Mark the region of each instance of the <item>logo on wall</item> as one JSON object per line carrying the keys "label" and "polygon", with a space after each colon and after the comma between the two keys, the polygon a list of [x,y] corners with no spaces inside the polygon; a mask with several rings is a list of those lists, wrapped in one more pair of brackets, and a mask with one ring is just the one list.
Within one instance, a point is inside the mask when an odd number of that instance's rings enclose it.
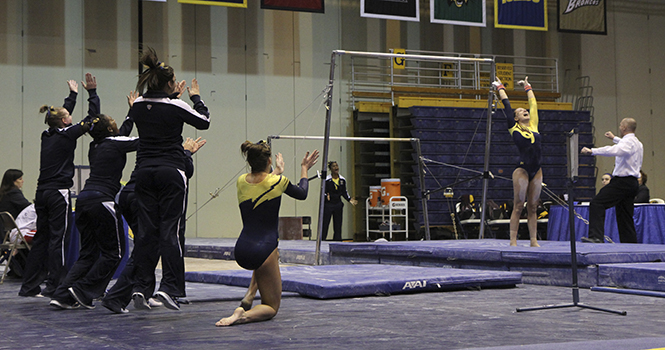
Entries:
{"label": "logo on wall", "polygon": [[430,0],[430,22],[435,23],[486,27],[486,0]]}
{"label": "logo on wall", "polygon": [[448,0],[449,4],[453,4],[453,2],[456,6],[461,8],[462,6],[467,4],[468,2],[468,0]]}
{"label": "logo on wall", "polygon": [[579,8],[586,6],[599,6],[600,4],[600,0],[568,0],[569,2],[563,14],[567,14]]}
{"label": "logo on wall", "polygon": [[557,6],[558,18],[558,30],[561,32],[566,32],[607,35],[606,6],[607,0],[558,0]]}

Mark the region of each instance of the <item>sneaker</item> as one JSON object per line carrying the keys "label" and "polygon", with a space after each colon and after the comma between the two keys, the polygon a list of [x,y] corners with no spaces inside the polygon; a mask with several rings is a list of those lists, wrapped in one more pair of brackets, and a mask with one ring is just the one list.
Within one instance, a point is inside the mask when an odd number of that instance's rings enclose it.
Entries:
{"label": "sneaker", "polygon": [[69,287],[68,290],[69,294],[82,306],[88,309],[94,309],[95,307],[94,305],[90,304],[86,304],[77,294],[74,290],[73,287]]}
{"label": "sneaker", "polygon": [[63,302],[59,302],[58,300],[54,299],[52,299],[49,304],[49,305],[57,307],[64,310],[70,310],[79,308],[81,306],[77,303],[70,305]]}
{"label": "sneaker", "polygon": [[150,310],[151,306],[147,303],[147,301],[145,297],[142,293],[138,292],[134,292],[132,295],[132,298],[134,302],[134,305],[135,309],[146,310]]}
{"label": "sneaker", "polygon": [[162,302],[165,307],[172,310],[180,310],[180,308],[177,300],[166,293],[162,291],[158,291],[156,294],[157,299]]}
{"label": "sneaker", "polygon": [[124,314],[130,312],[125,308],[121,307],[113,305],[112,306],[109,302],[108,304],[103,301],[102,302],[102,306],[113,312],[117,314]]}
{"label": "sneaker", "polygon": [[164,306],[162,305],[164,304],[155,298],[149,298],[148,301],[149,306],[152,308]]}

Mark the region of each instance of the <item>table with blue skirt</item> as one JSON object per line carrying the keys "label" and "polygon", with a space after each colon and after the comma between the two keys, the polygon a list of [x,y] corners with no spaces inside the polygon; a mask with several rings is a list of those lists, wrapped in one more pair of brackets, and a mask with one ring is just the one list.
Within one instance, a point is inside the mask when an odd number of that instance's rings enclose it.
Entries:
{"label": "table with blue skirt", "polygon": [[[634,219],[638,243],[653,244],[665,244],[665,204],[635,204],[634,211]],[[569,213],[567,208],[559,205],[553,205],[550,209],[547,233],[548,240],[559,241],[569,241],[570,237],[569,218]],[[616,217],[615,208],[610,208],[606,210],[606,215],[604,228],[606,236],[616,243],[620,242]],[[581,237],[588,237],[589,226],[583,222],[580,218],[575,217],[575,236],[577,241],[581,241]],[[589,216],[589,206],[588,205],[575,205],[575,211],[588,221]]]}

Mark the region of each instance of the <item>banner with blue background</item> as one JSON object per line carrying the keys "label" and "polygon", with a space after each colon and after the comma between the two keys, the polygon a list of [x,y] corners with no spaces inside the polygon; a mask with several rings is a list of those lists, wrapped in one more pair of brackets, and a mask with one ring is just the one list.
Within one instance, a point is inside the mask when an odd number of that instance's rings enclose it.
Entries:
{"label": "banner with blue background", "polygon": [[547,10],[547,0],[494,0],[495,6],[495,28],[502,28],[548,31]]}

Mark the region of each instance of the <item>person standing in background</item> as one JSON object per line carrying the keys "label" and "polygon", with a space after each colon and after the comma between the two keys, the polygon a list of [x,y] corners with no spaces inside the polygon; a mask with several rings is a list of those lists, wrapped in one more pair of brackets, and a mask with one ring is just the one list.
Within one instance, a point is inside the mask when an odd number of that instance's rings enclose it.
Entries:
{"label": "person standing in background", "polygon": [[357,200],[353,198],[348,194],[347,187],[347,182],[345,178],[339,174],[339,164],[335,161],[330,161],[327,166],[331,172],[327,177],[325,181],[325,195],[323,225],[322,240],[326,240],[331,219],[333,220],[333,241],[342,241],[342,232],[343,210],[344,204],[341,199],[342,197],[354,206],[357,204]]}
{"label": "person standing in background", "polygon": [[604,239],[605,210],[615,206],[619,234],[621,243],[637,243],[637,237],[633,218],[635,197],[638,193],[640,172],[643,159],[643,146],[635,134],[637,124],[634,118],[624,118],[620,123],[619,128],[621,137],[617,137],[610,131],[606,132],[605,136],[613,141],[615,145],[596,148],[582,148],[581,153],[585,155],[615,156],[615,167],[612,174],[612,179],[608,185],[604,186],[591,202],[589,208],[589,232],[588,237],[582,237],[582,242],[603,243]]}

